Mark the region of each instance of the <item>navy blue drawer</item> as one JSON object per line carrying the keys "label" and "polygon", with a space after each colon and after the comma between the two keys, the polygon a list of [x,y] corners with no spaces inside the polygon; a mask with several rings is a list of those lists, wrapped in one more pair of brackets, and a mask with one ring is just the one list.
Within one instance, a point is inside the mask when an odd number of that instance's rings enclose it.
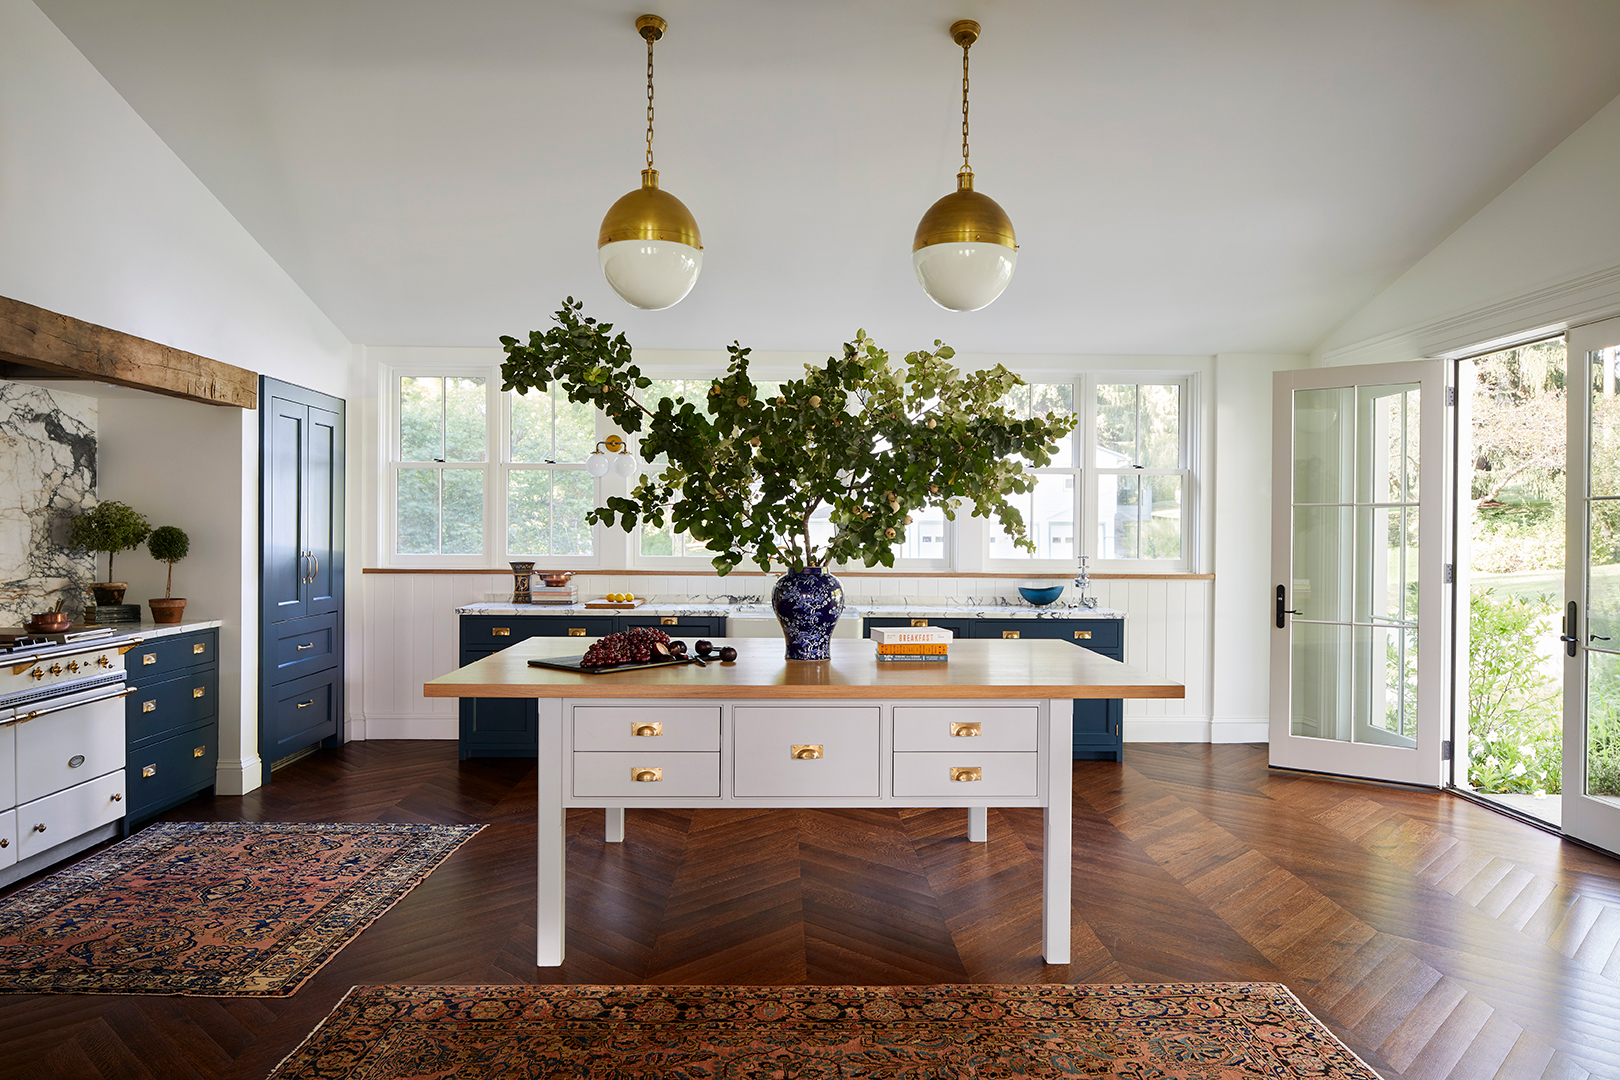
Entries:
{"label": "navy blue drawer", "polygon": [[217,663],[217,631],[211,629],[202,631],[154,638],[131,648],[124,657],[130,683],[137,684],[143,678],[175,672],[194,665]]}
{"label": "navy blue drawer", "polygon": [[132,683],[134,690],[126,699],[126,740],[132,746],[217,715],[217,670],[212,666],[160,681],[143,679],[138,683]]}
{"label": "navy blue drawer", "polygon": [[277,684],[318,672],[337,665],[339,653],[338,613],[334,612],[285,622],[276,625],[275,638],[268,651],[273,658],[274,665],[271,682]]}
{"label": "navy blue drawer", "polygon": [[726,618],[722,616],[621,616],[618,620],[618,630],[626,630],[636,627],[650,627],[662,630],[677,638],[724,637],[726,633]]}
{"label": "navy blue drawer", "polygon": [[217,724],[209,723],[162,739],[142,748],[130,750],[127,762],[126,781],[129,803],[128,816],[133,818],[163,809],[214,785],[218,753]]}
{"label": "navy blue drawer", "polygon": [[501,649],[524,639],[539,636],[558,636],[601,637],[613,632],[617,620],[611,615],[605,616],[572,614],[549,616],[525,615],[507,616],[463,616],[461,622],[461,644],[463,648]]}

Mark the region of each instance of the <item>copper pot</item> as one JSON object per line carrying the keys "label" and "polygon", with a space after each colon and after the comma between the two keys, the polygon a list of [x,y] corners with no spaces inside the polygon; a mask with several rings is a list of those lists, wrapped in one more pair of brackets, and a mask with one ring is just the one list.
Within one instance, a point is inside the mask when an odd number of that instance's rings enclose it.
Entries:
{"label": "copper pot", "polygon": [[541,575],[545,586],[554,588],[566,585],[573,575],[572,572],[562,572],[558,573],[545,573]]}
{"label": "copper pot", "polygon": [[26,628],[37,632],[51,633],[65,631],[71,625],[71,617],[67,613],[59,612],[33,613],[29,623]]}

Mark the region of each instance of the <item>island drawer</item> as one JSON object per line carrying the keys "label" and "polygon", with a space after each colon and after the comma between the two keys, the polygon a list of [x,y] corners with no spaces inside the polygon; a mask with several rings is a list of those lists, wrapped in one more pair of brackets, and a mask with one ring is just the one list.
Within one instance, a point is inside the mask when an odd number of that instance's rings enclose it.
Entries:
{"label": "island drawer", "polygon": [[1038,793],[1038,753],[931,752],[927,753],[898,753],[894,755],[893,789],[896,798],[934,798],[974,800],[1002,798],[1034,798]]}
{"label": "island drawer", "polygon": [[876,707],[738,706],[734,711],[734,792],[738,797],[762,798],[876,797],[879,793],[880,710]]}
{"label": "island drawer", "polygon": [[716,706],[700,707],[576,706],[573,710],[573,744],[576,751],[681,752],[718,752],[720,748],[720,709]]}
{"label": "island drawer", "polygon": [[572,755],[573,773],[573,795],[577,798],[715,798],[720,796],[719,753],[667,752],[644,752],[577,752]]}
{"label": "island drawer", "polygon": [[894,747],[897,752],[935,751],[948,752],[1035,752],[1038,745],[1038,708],[1033,706],[987,707],[983,708],[959,707],[897,706],[894,710]]}

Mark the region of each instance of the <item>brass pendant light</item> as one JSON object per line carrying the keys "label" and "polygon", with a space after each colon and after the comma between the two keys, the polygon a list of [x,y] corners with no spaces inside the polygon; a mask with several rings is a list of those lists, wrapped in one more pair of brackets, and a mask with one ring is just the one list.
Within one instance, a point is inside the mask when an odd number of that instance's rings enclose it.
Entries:
{"label": "brass pendant light", "polygon": [[659,187],[658,171],[653,167],[653,44],[661,38],[668,25],[663,18],[648,14],[636,18],[635,27],[647,44],[647,107],[646,166],[642,173],[642,186],[624,195],[611,206],[599,229],[599,260],[608,283],[627,303],[644,310],[659,310],[673,306],[689,293],[702,269],[702,239],[694,216],[679,199]]}
{"label": "brass pendant light", "polygon": [[1017,246],[1011,219],[993,199],[974,190],[974,176],[969,161],[968,89],[969,51],[980,35],[980,24],[971,20],[959,20],[950,27],[951,38],[963,51],[962,109],[963,163],[958,173],[958,190],[934,202],[920,221],[914,236],[913,266],[923,290],[936,303],[949,310],[968,311],[981,309],[1000,297],[1016,268]]}

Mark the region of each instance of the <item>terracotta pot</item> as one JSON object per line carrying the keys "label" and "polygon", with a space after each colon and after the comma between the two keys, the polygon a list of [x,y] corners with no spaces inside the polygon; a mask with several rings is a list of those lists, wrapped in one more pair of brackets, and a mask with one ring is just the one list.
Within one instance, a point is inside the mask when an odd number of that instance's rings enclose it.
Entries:
{"label": "terracotta pot", "polygon": [[156,598],[148,600],[148,604],[151,609],[154,623],[161,624],[176,624],[182,621],[183,612],[187,602],[186,598]]}
{"label": "terracotta pot", "polygon": [[90,588],[97,604],[109,606],[122,604],[128,586],[127,582],[108,582],[104,583],[91,583]]}

